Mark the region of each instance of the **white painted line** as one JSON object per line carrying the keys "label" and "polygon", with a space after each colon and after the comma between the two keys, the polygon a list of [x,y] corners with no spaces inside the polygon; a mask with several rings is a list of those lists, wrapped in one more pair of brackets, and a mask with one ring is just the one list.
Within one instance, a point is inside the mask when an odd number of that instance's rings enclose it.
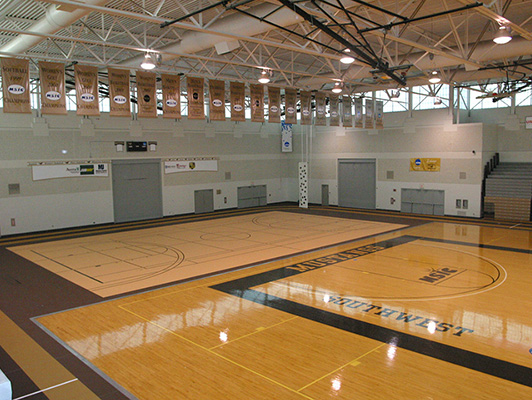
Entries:
{"label": "white painted line", "polygon": [[38,394],[55,388],[71,383],[75,381],[78,381],[78,377],[74,379],[70,380],[47,388],[42,390],[19,397],[12,400],[19,400]]}
{"label": "white painted line", "polygon": [[519,223],[517,224],[512,226],[508,229],[511,229],[521,225],[521,223]]}

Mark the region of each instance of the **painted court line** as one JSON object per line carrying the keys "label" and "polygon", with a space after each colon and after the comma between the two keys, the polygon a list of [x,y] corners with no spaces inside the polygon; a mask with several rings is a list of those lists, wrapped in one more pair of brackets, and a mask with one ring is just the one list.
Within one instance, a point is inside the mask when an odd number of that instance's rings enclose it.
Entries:
{"label": "painted court line", "polygon": [[74,379],[70,380],[38,391],[13,399],[14,400],[19,400],[33,396],[50,390],[55,388],[60,387],[73,382],[78,381],[78,377]]}

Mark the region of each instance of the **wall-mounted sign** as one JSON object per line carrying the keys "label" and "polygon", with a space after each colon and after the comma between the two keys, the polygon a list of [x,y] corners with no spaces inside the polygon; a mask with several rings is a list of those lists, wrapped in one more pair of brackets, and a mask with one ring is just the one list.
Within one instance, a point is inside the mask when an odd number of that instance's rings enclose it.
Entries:
{"label": "wall-mounted sign", "polygon": [[528,129],[532,129],[532,116],[527,116],[525,119],[525,128]]}
{"label": "wall-mounted sign", "polygon": [[196,171],[218,171],[218,160],[214,158],[181,158],[183,159],[168,160],[164,162],[164,170],[165,174]]}
{"label": "wall-mounted sign", "polygon": [[32,165],[32,175],[34,181],[39,180],[58,178],[85,177],[95,176],[106,177],[109,175],[108,163],[69,164],[64,164],[46,165]]}
{"label": "wall-mounted sign", "polygon": [[440,172],[441,158],[410,158],[410,171],[416,171],[435,172]]}

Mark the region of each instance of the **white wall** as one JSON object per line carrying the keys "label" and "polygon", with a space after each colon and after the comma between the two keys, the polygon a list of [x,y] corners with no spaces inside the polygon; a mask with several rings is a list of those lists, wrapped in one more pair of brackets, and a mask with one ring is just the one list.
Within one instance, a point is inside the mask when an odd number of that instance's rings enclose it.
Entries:
{"label": "white wall", "polygon": [[[237,207],[237,187],[266,184],[268,189],[268,202],[297,201],[297,195],[289,188],[296,173],[285,168],[293,155],[281,153],[280,125],[276,124],[241,123],[237,125],[229,121],[209,124],[205,121],[174,121],[161,118],[141,120],[132,127],[130,118],[111,118],[106,114],[89,120],[94,129],[86,132],[80,128],[81,119],[71,112],[68,116],[48,116],[44,118],[48,132],[33,129],[34,117],[30,115],[0,114],[0,231],[1,235],[113,222],[112,175],[108,177],[85,177],[32,181],[30,162],[65,162],[108,161],[120,159],[196,157],[218,157],[218,172],[200,172],[162,174],[164,216],[194,212],[194,191],[200,189],[213,189],[215,210]],[[114,142],[130,140],[157,141],[156,152],[137,153],[116,152]],[[20,194],[8,194],[8,184],[20,184]],[[230,173],[231,178],[226,180],[226,173]],[[13,218],[16,226],[10,225]]]}
{"label": "white wall", "polygon": [[[204,121],[174,121],[161,118],[141,120],[132,124],[129,118],[111,118],[107,114],[86,120],[93,130],[80,129],[81,118],[72,113],[67,116],[44,116],[47,132],[33,127],[33,115],[2,114],[0,110],[0,235],[113,222],[112,178],[70,178],[33,182],[29,162],[78,161],[102,161],[137,158],[219,157],[218,172],[195,172],[163,175],[163,211],[165,216],[194,212],[194,190],[213,189],[215,194],[214,205],[216,210],[236,207],[238,186],[266,184],[268,188],[268,203],[298,200],[298,161],[307,160],[304,150],[307,138],[300,133],[311,131],[294,125],[294,153],[281,153],[280,126],[276,124],[218,122],[210,124]],[[338,127],[314,127],[309,142],[309,202],[321,204],[321,186],[326,183],[330,189],[329,204],[338,204],[337,168],[338,158],[375,158],[377,162],[377,209],[400,210],[402,187],[445,190],[445,214],[478,217],[480,213],[480,193],[483,165],[495,151],[507,158],[525,159],[530,157],[532,140],[524,127],[524,115],[520,116],[523,126],[520,131],[507,131],[502,124],[482,124],[478,115],[470,117],[471,122],[453,125],[448,110],[415,111],[411,117],[405,112],[384,114],[385,129],[380,131]],[[117,153],[113,142],[128,140],[157,141],[157,151],[144,153]],[[441,158],[441,171],[434,173],[409,171],[410,158]],[[469,209],[465,212],[455,208],[455,199],[469,199]],[[7,194],[10,183],[20,183],[20,194]],[[387,171],[393,171],[394,179],[387,179]],[[232,179],[226,179],[226,173],[230,173]],[[14,217],[16,226],[10,225]]]}
{"label": "white wall", "polygon": [[[384,119],[385,130],[368,130],[348,128],[316,127],[312,142],[309,199],[311,203],[321,203],[321,185],[329,184],[329,204],[338,205],[337,165],[340,158],[375,158],[377,164],[376,207],[379,209],[400,211],[401,207],[401,188],[421,188],[445,191],[445,214],[480,217],[480,198],[483,166],[482,161],[483,151],[483,125],[479,123],[455,125],[451,125],[451,118],[447,110],[416,111],[410,119],[407,113],[385,114]],[[410,171],[410,158],[441,158],[441,172],[420,172]],[[469,204],[468,210],[456,209],[456,199],[468,200]],[[387,171],[393,172],[394,179],[387,179]]]}

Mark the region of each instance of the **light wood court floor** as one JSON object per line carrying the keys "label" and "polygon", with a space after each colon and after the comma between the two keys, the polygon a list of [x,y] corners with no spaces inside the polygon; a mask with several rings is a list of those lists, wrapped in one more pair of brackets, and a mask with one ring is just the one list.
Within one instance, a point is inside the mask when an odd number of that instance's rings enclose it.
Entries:
{"label": "light wood court floor", "polygon": [[[40,317],[35,321],[72,351],[119,386],[132,399],[163,399],[400,399],[532,399],[532,321],[530,313],[532,302],[532,231],[455,223],[433,222],[420,226],[397,230],[248,268],[130,296]],[[207,223],[192,229],[198,234],[233,235],[233,228],[209,229]],[[302,242],[284,238],[275,243],[281,246],[289,240],[291,249],[306,250]],[[241,221],[247,233],[254,233],[258,225]]]}
{"label": "light wood court floor", "polygon": [[95,236],[24,245],[8,248],[13,252],[102,297],[106,297],[198,276],[210,274],[241,266],[254,264],[280,257],[404,227],[405,225],[272,211],[269,212],[182,224],[156,227],[133,231],[103,234]]}

